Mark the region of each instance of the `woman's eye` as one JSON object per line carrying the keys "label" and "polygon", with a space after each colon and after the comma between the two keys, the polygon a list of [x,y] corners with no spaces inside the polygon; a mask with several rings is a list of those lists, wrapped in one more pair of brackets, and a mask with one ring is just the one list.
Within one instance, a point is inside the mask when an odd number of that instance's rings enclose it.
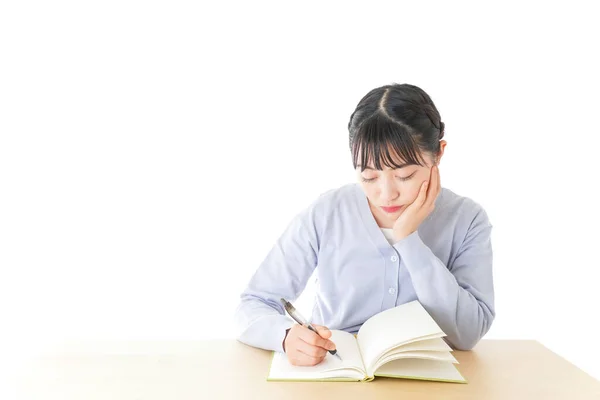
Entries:
{"label": "woman's eye", "polygon": [[[416,173],[416,171],[406,177],[395,177],[399,180],[402,181],[406,181],[411,179]],[[378,178],[376,177],[369,178],[361,176],[362,180],[362,181],[367,183],[375,181]]]}
{"label": "woman's eye", "polygon": [[405,181],[409,180],[414,176],[416,172],[413,173],[406,177],[396,177],[401,181]]}

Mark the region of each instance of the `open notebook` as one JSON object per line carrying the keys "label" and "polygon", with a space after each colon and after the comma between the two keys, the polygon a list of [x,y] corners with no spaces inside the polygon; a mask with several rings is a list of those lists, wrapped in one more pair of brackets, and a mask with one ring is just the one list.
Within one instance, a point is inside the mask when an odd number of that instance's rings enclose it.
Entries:
{"label": "open notebook", "polygon": [[458,362],[451,353],[452,349],[441,337],[447,336],[417,300],[375,314],[362,325],[357,335],[338,330],[332,330],[331,340],[335,343],[342,361],[328,353],[324,360],[316,366],[295,366],[289,363],[285,353],[274,352],[267,381],[372,381],[375,376],[466,383],[466,379],[462,376],[455,366]]}

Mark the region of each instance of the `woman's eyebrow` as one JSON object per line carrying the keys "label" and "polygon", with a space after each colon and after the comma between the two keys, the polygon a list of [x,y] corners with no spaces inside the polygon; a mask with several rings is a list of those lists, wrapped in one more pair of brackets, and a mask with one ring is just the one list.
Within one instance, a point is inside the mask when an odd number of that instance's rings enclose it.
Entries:
{"label": "woman's eyebrow", "polygon": [[[400,169],[414,164],[410,164],[406,163],[405,164],[401,164],[401,165],[393,169]],[[376,169],[369,166],[365,166],[364,169],[373,170],[375,170]],[[357,164],[357,167],[361,168],[363,167],[359,164]]]}

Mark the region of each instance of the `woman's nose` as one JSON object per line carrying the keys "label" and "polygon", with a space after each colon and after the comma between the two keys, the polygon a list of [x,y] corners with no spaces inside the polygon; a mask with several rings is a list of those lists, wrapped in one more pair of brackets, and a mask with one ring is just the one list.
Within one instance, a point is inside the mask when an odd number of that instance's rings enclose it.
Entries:
{"label": "woman's nose", "polygon": [[398,197],[399,194],[397,189],[393,183],[389,182],[385,179],[383,185],[382,183],[381,192],[381,197],[382,201],[388,202],[388,203],[394,200]]}

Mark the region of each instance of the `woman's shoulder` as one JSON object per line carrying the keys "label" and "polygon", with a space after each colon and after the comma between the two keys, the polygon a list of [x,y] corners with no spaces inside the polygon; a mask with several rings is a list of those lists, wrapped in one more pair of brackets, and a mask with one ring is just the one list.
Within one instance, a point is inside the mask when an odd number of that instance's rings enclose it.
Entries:
{"label": "woman's shoulder", "polygon": [[478,218],[489,222],[488,216],[482,204],[470,197],[459,194],[447,188],[443,187],[438,198],[436,201],[436,209],[439,213],[447,215],[454,215],[464,220],[471,221]]}
{"label": "woman's shoulder", "polygon": [[357,190],[360,190],[356,183],[350,183],[329,189],[316,195],[308,206],[304,211],[312,215],[318,219],[328,219],[332,213],[352,213],[355,209],[355,203],[357,194]]}
{"label": "woman's shoulder", "polygon": [[356,204],[358,197],[363,191],[357,183],[348,183],[327,190],[319,194],[313,201],[311,206],[318,210],[321,215],[328,215],[332,213],[354,213],[356,210]]}
{"label": "woman's shoulder", "polygon": [[356,193],[357,189],[359,189],[356,183],[349,183],[333,188],[331,188],[319,194],[315,200],[313,204],[326,205],[336,205],[353,200]]}

